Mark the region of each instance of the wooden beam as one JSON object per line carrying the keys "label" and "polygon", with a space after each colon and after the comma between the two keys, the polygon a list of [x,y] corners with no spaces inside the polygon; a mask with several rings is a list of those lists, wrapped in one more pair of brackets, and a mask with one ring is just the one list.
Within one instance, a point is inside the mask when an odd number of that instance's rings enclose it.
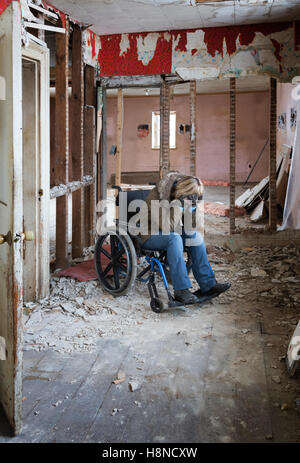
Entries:
{"label": "wooden beam", "polygon": [[121,183],[121,174],[122,154],[123,129],[124,117],[124,110],[123,97],[123,93],[122,89],[118,89],[117,113],[117,141],[116,164],[116,185],[120,185]]}
{"label": "wooden beam", "polygon": [[235,193],[236,171],[236,78],[232,77],[234,78],[230,78],[230,210],[229,214],[230,224],[230,234],[235,233]]}
{"label": "wooden beam", "polygon": [[95,213],[96,207],[96,171],[95,140],[95,107],[86,105],[84,113],[84,155],[85,165],[84,167],[85,175],[90,175],[95,179],[94,183],[86,188],[84,193],[85,197],[85,246],[91,246],[94,242],[94,235],[96,228],[96,217]]}
{"label": "wooden beam", "polygon": [[106,89],[102,86],[102,129],[99,143],[100,147],[98,157],[99,162],[98,165],[98,172],[100,172],[100,190],[98,190],[100,194],[98,198],[100,200],[105,200],[107,197],[107,93]]}
{"label": "wooden beam", "polygon": [[170,87],[163,80],[161,84],[160,99],[160,178],[164,177],[169,170],[170,166],[169,153],[169,135],[170,107]]}
{"label": "wooden beam", "polygon": [[276,231],[277,227],[277,208],[276,185],[276,144],[277,122],[277,80],[274,78],[270,78],[270,142],[269,165],[269,225],[270,231]]}
{"label": "wooden beam", "polygon": [[85,99],[84,122],[84,175],[90,175],[95,179],[94,183],[85,189],[85,238],[86,240],[85,245],[90,246],[94,244],[94,239],[96,228],[96,187],[96,153],[95,149],[96,143],[96,107],[97,103],[96,98],[95,75],[95,70],[92,66],[86,65],[85,68],[85,77],[84,81],[85,85]]}
{"label": "wooden beam", "polygon": [[[69,20],[66,18],[65,34],[56,34],[56,69],[55,67],[56,79],[55,110],[55,184],[66,184],[69,180],[69,109],[68,86],[68,70],[69,48]],[[56,266],[62,268],[67,267],[69,262],[68,249],[68,197],[64,196],[56,199]]]}
{"label": "wooden beam", "polygon": [[52,199],[60,197],[66,195],[68,195],[82,188],[87,187],[93,184],[94,180],[95,179],[91,176],[86,176],[84,177],[82,182],[77,181],[71,182],[66,183],[68,184],[61,184],[54,186],[50,189],[50,199]]}
{"label": "wooden beam", "polygon": [[119,88],[142,87],[160,87],[161,79],[161,75],[150,75],[142,76],[136,75],[138,76],[116,76],[104,78],[101,78],[101,85],[109,89]]}
{"label": "wooden beam", "polygon": [[195,176],[196,174],[196,81],[191,81],[190,84],[190,127],[191,125],[190,132],[190,174]]}
{"label": "wooden beam", "polygon": [[[83,134],[84,116],[84,72],[82,50],[82,31],[80,25],[74,24],[73,28],[72,43],[72,85],[71,108],[72,115],[71,124],[71,130],[72,134],[71,139],[72,165],[72,181],[82,181],[84,173],[84,138]],[[84,236],[85,231],[84,222],[85,215],[84,212],[84,191],[81,189],[73,193],[72,198],[72,257],[76,258],[81,257],[85,241]]]}

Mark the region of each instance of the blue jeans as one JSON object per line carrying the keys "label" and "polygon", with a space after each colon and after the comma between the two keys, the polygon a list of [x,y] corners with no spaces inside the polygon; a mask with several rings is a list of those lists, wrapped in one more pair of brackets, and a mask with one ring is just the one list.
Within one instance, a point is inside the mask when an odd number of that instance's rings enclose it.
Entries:
{"label": "blue jeans", "polygon": [[145,241],[142,248],[152,250],[166,250],[168,262],[170,269],[171,278],[174,290],[181,290],[191,288],[192,285],[189,279],[183,254],[184,246],[188,247],[188,251],[192,259],[192,268],[194,276],[201,290],[205,292],[212,288],[216,283],[215,277],[207,257],[206,249],[202,235],[198,232],[192,232],[190,235],[183,231],[182,235],[175,233],[153,235]]}

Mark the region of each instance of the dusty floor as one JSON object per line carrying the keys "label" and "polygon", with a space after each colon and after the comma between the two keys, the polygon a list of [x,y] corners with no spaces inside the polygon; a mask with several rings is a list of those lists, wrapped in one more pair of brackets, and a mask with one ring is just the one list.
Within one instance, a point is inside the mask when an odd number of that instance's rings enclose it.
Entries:
{"label": "dusty floor", "polygon": [[235,253],[227,249],[208,246],[209,257],[219,281],[232,281],[232,289],[206,305],[157,315],[151,311],[145,286],[137,282],[131,294],[114,300],[99,288],[98,282],[80,283],[70,279],[53,278],[50,297],[38,304],[24,308],[24,370],[23,433],[15,439],[5,437],[7,431],[0,426],[0,442],[258,442],[300,442],[300,416],[294,401],[300,397],[299,374],[291,379],[287,374],[284,358],[290,338],[300,317],[300,251],[292,247],[271,249],[247,248]]}

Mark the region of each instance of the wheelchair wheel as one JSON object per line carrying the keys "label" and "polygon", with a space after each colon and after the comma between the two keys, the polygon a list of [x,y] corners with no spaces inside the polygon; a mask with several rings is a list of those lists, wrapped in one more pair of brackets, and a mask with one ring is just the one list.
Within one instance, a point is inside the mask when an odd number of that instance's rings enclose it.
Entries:
{"label": "wheelchair wheel", "polygon": [[150,304],[152,311],[154,311],[156,313],[161,313],[163,311],[164,307],[164,305],[160,298],[156,297],[152,299],[151,298]]}
{"label": "wheelchair wheel", "polygon": [[101,285],[104,289],[114,296],[121,296],[127,294],[134,284],[136,278],[137,268],[137,259],[135,249],[131,239],[128,235],[121,235],[113,230],[108,230],[105,234],[99,236],[95,248],[94,259],[96,271]]}

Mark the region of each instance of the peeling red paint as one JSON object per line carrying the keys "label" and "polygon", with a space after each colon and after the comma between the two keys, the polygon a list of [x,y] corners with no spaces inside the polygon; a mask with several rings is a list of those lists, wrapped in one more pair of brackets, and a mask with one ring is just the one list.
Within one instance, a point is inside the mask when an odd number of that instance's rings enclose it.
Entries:
{"label": "peeling red paint", "polygon": [[13,0],[0,0],[0,15],[2,14],[7,7],[8,6],[12,3]]}
{"label": "peeling red paint", "polygon": [[93,31],[89,30],[88,32],[89,32],[88,42],[88,46],[90,46],[92,51],[92,58],[94,59],[96,55],[95,46],[95,33]]}
{"label": "peeling red paint", "polygon": [[[185,53],[187,50],[187,34],[195,32],[197,29],[191,30],[180,30],[170,31],[171,40],[166,40],[163,32],[157,32],[159,36],[153,58],[149,60],[148,64],[143,64],[140,58],[137,46],[137,41],[138,37],[145,38],[152,33],[132,33],[128,34],[129,47],[121,56],[120,46],[122,38],[121,34],[101,36],[101,47],[98,54],[98,59],[102,76],[123,75],[154,74],[162,74],[171,72],[172,62],[172,44],[178,40],[174,52]],[[204,41],[207,47],[208,53],[214,58],[218,52],[223,57],[223,46],[225,41],[227,53],[232,56],[237,50],[237,39],[242,46],[249,46],[253,42],[256,33],[260,33],[266,36],[286,30],[294,25],[290,22],[284,22],[282,23],[272,23],[227,27],[207,28],[201,29],[204,33]],[[279,42],[274,39],[270,39],[275,49],[275,55],[281,66],[282,57],[280,55],[281,46]],[[299,26],[294,42],[300,45],[300,28]],[[199,51],[196,47],[189,51],[194,56]],[[252,55],[255,56],[256,50],[251,50]]]}
{"label": "peeling red paint", "polygon": [[65,28],[66,26],[66,17],[67,15],[61,11],[51,4],[47,2],[45,2],[47,6],[54,10],[59,16],[61,20],[62,24],[62,27]]}
{"label": "peeling red paint", "polygon": [[186,46],[187,44],[187,33],[188,31],[184,30],[186,31],[172,31],[172,34],[173,40],[176,40],[179,34],[179,40],[175,50],[176,51],[186,52],[187,50]]}
{"label": "peeling red paint", "polygon": [[[277,40],[273,39],[271,39],[271,41],[275,48],[275,55],[278,61],[281,63],[282,59],[281,55],[280,54],[281,49],[281,45]],[[280,63],[280,70],[282,73],[282,66]]]}
{"label": "peeling red paint", "polygon": [[172,55],[172,40],[166,40],[162,31],[158,37],[153,58],[149,60],[148,64],[143,64],[143,63],[138,54],[137,41],[138,37],[142,37],[144,39],[149,33],[136,33],[128,34],[129,46],[128,50],[120,56],[120,45],[122,36],[119,34],[100,37],[101,43],[101,47],[98,54],[98,59],[100,66],[102,76],[123,75],[154,74],[167,73],[171,73]]}
{"label": "peeling red paint", "polygon": [[229,27],[207,28],[203,29],[205,33],[204,38],[204,42],[206,43],[208,52],[213,57],[218,53],[223,56],[223,44],[225,39],[228,54],[231,55],[236,52],[236,42],[238,37],[242,46],[249,46],[253,41],[257,32],[261,33],[265,36],[285,30],[293,25],[289,21],[284,23],[272,23],[238,26]]}

